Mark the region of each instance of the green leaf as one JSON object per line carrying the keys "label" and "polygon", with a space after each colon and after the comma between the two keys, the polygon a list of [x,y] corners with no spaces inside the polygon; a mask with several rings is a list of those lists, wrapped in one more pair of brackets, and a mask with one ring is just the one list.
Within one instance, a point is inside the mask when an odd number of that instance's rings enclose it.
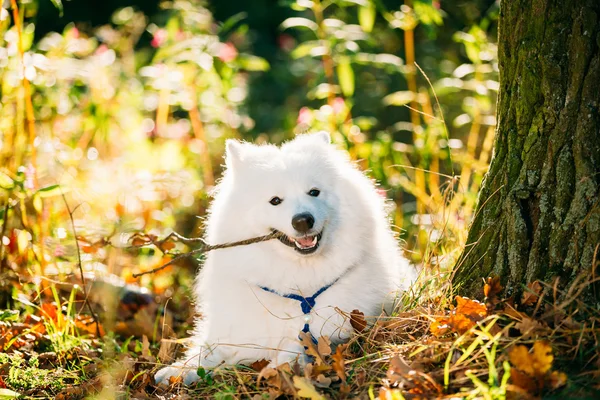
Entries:
{"label": "green leaf", "polygon": [[323,99],[327,98],[331,94],[337,94],[341,91],[338,85],[332,85],[325,83],[323,83],[312,89],[306,94],[309,99]]}
{"label": "green leaf", "polygon": [[291,5],[291,9],[295,10],[296,11],[304,11],[307,9],[312,9],[314,6],[314,2],[311,0],[297,0],[296,2]]}
{"label": "green leaf", "polygon": [[294,49],[289,55],[294,59],[298,59],[309,55],[315,57],[321,56],[327,52],[327,48],[321,44],[323,42],[316,40],[312,41],[308,41],[301,44]]}
{"label": "green leaf", "polygon": [[414,2],[413,8],[419,21],[426,25],[432,25],[434,24],[439,26],[443,24],[442,14],[440,12],[436,7],[434,7],[431,0],[418,0]]}
{"label": "green leaf", "polygon": [[222,39],[228,37],[235,29],[239,24],[242,21],[247,18],[247,12],[240,12],[228,18],[219,28],[218,36]]}
{"label": "green leaf", "polygon": [[376,16],[376,9],[374,4],[370,3],[366,6],[360,6],[358,13],[358,17],[359,23],[363,31],[369,33],[372,31],[374,24]]}
{"label": "green leaf", "polygon": [[240,67],[248,71],[265,71],[269,70],[270,66],[268,62],[264,59],[253,55],[245,54],[240,54],[237,61]]}
{"label": "green leaf", "polygon": [[18,319],[19,315],[20,314],[18,310],[12,310],[6,309],[8,310],[0,310],[0,321],[15,321]]}
{"label": "green leaf", "polygon": [[19,393],[6,388],[0,388],[0,399],[13,399],[23,396]]}
{"label": "green leaf", "polygon": [[343,56],[338,63],[337,68],[337,73],[340,86],[343,93],[346,97],[350,97],[354,94],[355,84],[354,71],[353,71],[349,57]]}
{"label": "green leaf", "polygon": [[289,18],[282,22],[281,27],[284,30],[289,28],[298,27],[302,27],[307,28],[315,32],[318,28],[318,25],[313,21],[309,19],[305,18],[297,17],[293,17]]}
{"label": "green leaf", "polygon": [[62,17],[63,15],[63,5],[61,0],[50,0],[53,4],[59,11],[59,16]]}
{"label": "green leaf", "polygon": [[0,188],[7,190],[13,189],[14,187],[14,181],[11,177],[4,173],[5,172],[0,171]]}
{"label": "green leaf", "polygon": [[366,6],[369,4],[369,0],[343,0],[344,3],[349,3],[361,6]]}
{"label": "green leaf", "polygon": [[410,91],[398,91],[384,97],[382,102],[386,105],[402,106],[408,104],[415,99],[415,94]]}
{"label": "green leaf", "polygon": [[403,60],[399,57],[395,55],[386,53],[375,54],[365,53],[357,53],[354,57],[354,62],[362,64],[374,64],[384,66],[388,65],[396,67],[400,67],[404,65]]}
{"label": "green leaf", "polygon": [[40,189],[36,192],[41,198],[47,198],[61,195],[66,192],[66,191],[61,188],[60,185],[56,184],[55,185],[51,185]]}

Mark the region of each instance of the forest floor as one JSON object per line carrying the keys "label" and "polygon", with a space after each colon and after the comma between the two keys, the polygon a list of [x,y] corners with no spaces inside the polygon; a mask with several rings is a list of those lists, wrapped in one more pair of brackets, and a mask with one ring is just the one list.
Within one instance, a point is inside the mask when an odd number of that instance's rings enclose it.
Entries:
{"label": "forest floor", "polygon": [[[105,315],[91,316],[83,306],[83,290],[67,289],[68,284],[49,281],[35,285],[17,276],[4,274],[2,292],[13,297],[13,309],[0,312],[0,345],[4,350],[0,355],[0,398],[96,398],[167,399],[206,398],[229,399],[242,398],[263,399],[286,398],[333,399],[399,399],[466,398],[473,399],[600,398],[600,312],[596,306],[583,303],[580,295],[591,283],[585,278],[579,279],[563,293],[554,286],[538,282],[528,285],[525,295],[517,302],[505,297],[498,278],[482,281],[481,298],[473,299],[450,295],[447,290],[431,291],[430,282],[422,284],[421,290],[406,294],[392,316],[381,315],[373,326],[367,327],[364,316],[357,309],[349,316],[356,333],[349,342],[333,349],[327,338],[320,338],[317,346],[308,339],[304,344],[314,361],[301,370],[298,365],[283,365],[276,369],[266,368],[266,362],[260,360],[249,366],[223,367],[210,372],[199,370],[199,382],[186,388],[179,379],[172,379],[169,385],[156,386],[152,377],[162,364],[171,362],[182,347],[176,337],[183,337],[191,322],[190,304],[183,300],[166,302],[167,296],[150,293],[133,284],[120,286],[108,281],[87,283],[87,299],[94,310],[100,294],[117,299],[115,318],[110,322]],[[94,322],[94,317],[103,319],[101,325]]]}

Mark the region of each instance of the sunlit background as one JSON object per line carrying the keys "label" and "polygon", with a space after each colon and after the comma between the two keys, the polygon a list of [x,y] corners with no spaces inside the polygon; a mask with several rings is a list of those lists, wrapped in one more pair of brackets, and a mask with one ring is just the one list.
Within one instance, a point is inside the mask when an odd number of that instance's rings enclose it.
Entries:
{"label": "sunlit background", "polygon": [[[380,183],[392,205],[391,217],[408,256],[436,279],[444,280],[462,248],[481,182],[491,154],[495,122],[494,114],[498,85],[496,38],[498,3],[492,0],[404,0],[290,0],[166,1],[4,0],[0,13],[0,275],[0,309],[14,303],[15,291],[44,291],[58,282],[81,285],[78,259],[88,278],[96,280],[89,295],[103,319],[103,330],[156,339],[161,333],[156,314],[168,298],[176,329],[183,333],[190,323],[188,292],[197,264],[188,261],[136,280],[133,274],[153,269],[169,259],[163,252],[186,251],[186,245],[155,247],[148,238],[162,239],[173,230],[187,236],[200,236],[210,194],[222,171],[224,141],[229,138],[278,143],[304,132],[324,129],[330,131],[336,144],[349,152],[361,168]],[[149,316],[137,316],[135,328],[107,305],[103,290],[123,291],[124,283],[133,284],[125,287],[157,305]],[[132,234],[142,232],[146,241],[132,247]]]}

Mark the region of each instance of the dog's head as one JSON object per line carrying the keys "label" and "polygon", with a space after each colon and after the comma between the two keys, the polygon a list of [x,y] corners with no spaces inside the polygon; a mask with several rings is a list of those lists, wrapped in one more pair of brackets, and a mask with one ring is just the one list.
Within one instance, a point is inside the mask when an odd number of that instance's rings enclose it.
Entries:
{"label": "dog's head", "polygon": [[339,175],[327,156],[330,150],[330,139],[328,133],[323,132],[311,135],[305,135],[278,148],[270,145],[259,146],[232,140],[227,141],[226,161],[229,184],[229,205],[240,215],[237,222],[243,231],[261,235],[274,231],[282,233],[279,245],[285,253],[303,256],[315,255],[321,253],[327,241],[328,231],[334,227],[335,212],[339,194],[336,188]]}

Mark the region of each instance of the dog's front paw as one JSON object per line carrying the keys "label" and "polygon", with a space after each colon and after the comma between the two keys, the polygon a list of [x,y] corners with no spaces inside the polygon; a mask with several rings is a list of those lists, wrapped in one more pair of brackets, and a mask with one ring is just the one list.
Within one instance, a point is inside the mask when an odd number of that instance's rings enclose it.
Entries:
{"label": "dog's front paw", "polygon": [[195,382],[199,379],[196,368],[193,368],[182,363],[175,363],[170,366],[164,368],[158,371],[155,375],[155,380],[156,384],[163,384],[170,385],[170,378],[173,377],[177,378],[182,377],[184,385],[190,385]]}

